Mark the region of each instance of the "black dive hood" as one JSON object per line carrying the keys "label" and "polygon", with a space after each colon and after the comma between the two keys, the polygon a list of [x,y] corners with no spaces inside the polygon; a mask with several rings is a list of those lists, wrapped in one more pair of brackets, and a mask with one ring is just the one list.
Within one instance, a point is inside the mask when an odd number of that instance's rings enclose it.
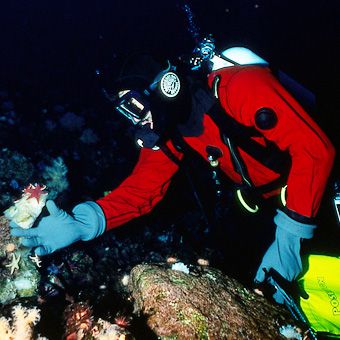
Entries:
{"label": "black dive hood", "polygon": [[[179,61],[176,66],[168,61],[163,65],[150,56],[145,54],[134,58],[125,64],[120,76],[114,85],[114,92],[116,95],[109,98],[116,110],[130,120],[135,126],[135,136],[136,140],[140,146],[151,148],[163,143],[170,138],[172,133],[177,125],[185,122],[189,117],[191,110],[191,96],[188,84],[188,80]],[[152,130],[149,125],[141,125],[139,121],[146,117],[147,112],[152,112],[153,128]]]}
{"label": "black dive hood", "polygon": [[[212,36],[202,39],[192,54],[180,57],[173,62],[168,61],[161,63],[149,54],[141,54],[132,56],[124,63],[119,76],[111,88],[114,95],[108,95],[107,91],[103,90],[107,98],[112,102],[115,109],[131,121],[134,126],[136,140],[140,146],[152,148],[165,142],[171,137],[176,127],[186,125],[190,117],[191,125],[195,124],[191,116],[199,101],[196,97],[197,87],[205,87],[206,79],[199,78],[209,73],[210,61],[215,52],[215,45]],[[152,115],[153,129],[148,125],[139,124],[146,116],[149,111]]]}

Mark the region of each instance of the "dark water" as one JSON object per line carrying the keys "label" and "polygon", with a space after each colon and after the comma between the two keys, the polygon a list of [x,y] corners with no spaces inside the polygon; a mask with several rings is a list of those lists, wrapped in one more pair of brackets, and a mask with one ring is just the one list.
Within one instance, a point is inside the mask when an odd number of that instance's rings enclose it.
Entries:
{"label": "dark water", "polygon": [[[0,14],[1,24],[1,78],[27,79],[36,83],[57,84],[65,90],[73,87],[74,95],[81,90],[81,81],[104,56],[109,60],[115,55],[138,50],[152,50],[164,55],[177,55],[187,51],[193,44],[187,28],[187,22],[178,5],[182,1],[150,1],[142,5],[134,0],[127,3],[102,0],[94,2],[86,1],[42,1],[28,2],[15,0],[8,2],[2,2]],[[336,65],[339,5],[337,1],[279,1],[232,0],[228,1],[191,1],[196,23],[202,35],[212,32],[221,48],[237,44],[249,47],[264,57],[285,70],[314,90],[325,84],[327,73],[334,73]],[[327,66],[326,72],[323,66]]]}
{"label": "dark water", "polygon": [[[1,28],[0,33],[0,81],[8,90],[29,89],[33,101],[56,99],[62,99],[84,105],[92,104],[98,100],[93,77],[95,68],[105,65],[114,71],[121,67],[119,57],[138,51],[151,51],[164,56],[171,57],[190,52],[194,45],[192,36],[188,31],[187,19],[180,8],[182,1],[150,1],[142,5],[136,1],[122,2],[102,0],[94,2],[86,1],[42,1],[28,2],[17,0],[2,2],[0,13]],[[317,94],[319,106],[322,113],[321,121],[325,129],[336,139],[338,131],[336,121],[336,112],[339,102],[338,88],[335,81],[338,70],[339,50],[337,46],[339,31],[338,18],[340,13],[338,1],[279,1],[232,0],[228,1],[192,1],[190,4],[194,14],[194,19],[201,35],[213,34],[220,49],[237,45],[249,47],[273,65],[286,72]],[[32,108],[27,108],[27,114],[31,114]]]}

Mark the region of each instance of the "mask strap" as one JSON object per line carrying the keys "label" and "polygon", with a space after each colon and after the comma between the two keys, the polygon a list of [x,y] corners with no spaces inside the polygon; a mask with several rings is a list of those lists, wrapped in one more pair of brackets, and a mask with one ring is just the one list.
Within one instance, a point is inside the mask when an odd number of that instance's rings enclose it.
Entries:
{"label": "mask strap", "polygon": [[153,90],[157,87],[160,81],[164,75],[168,72],[175,69],[172,67],[169,61],[170,60],[167,60],[168,66],[167,68],[158,73],[151,85],[150,84],[150,89]]}

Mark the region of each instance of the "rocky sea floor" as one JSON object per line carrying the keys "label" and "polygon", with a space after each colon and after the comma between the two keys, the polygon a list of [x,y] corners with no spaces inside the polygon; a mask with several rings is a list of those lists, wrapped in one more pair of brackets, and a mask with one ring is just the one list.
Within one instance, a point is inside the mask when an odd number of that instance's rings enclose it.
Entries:
{"label": "rocky sea floor", "polygon": [[[37,306],[41,311],[41,320],[36,327],[35,332],[50,339],[61,339],[65,336],[67,319],[64,314],[67,307],[75,303],[85,303],[92,307],[94,317],[114,322],[116,316],[122,316],[129,320],[128,331],[137,339],[152,339],[156,337],[146,325],[144,317],[133,314],[133,305],[127,285],[130,271],[135,266],[143,263],[169,265],[176,259],[188,266],[197,266],[199,262],[203,260],[215,267],[219,266],[225,259],[222,253],[210,248],[206,248],[199,241],[197,236],[201,233],[202,221],[199,215],[194,213],[181,217],[182,221],[175,223],[167,224],[164,220],[166,216],[155,219],[146,218],[140,223],[132,223],[124,228],[110,232],[98,239],[87,243],[80,243],[51,255],[42,257],[42,265],[39,269],[41,276],[37,297],[15,299],[9,304],[2,307],[2,314],[9,316],[12,306],[19,304],[29,307]],[[195,222],[196,227],[182,234],[177,228],[183,227],[186,222],[188,226]],[[192,239],[188,238],[188,232],[195,232]]]}

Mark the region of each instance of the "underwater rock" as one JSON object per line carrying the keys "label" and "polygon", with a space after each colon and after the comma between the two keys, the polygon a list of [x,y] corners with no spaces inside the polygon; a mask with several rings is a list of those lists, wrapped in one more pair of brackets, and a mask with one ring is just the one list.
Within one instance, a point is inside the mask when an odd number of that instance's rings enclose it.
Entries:
{"label": "underwater rock", "polygon": [[16,297],[35,297],[38,293],[38,287],[40,279],[40,274],[36,266],[36,262],[33,261],[29,248],[22,247],[19,243],[18,238],[10,236],[10,229],[8,220],[4,216],[0,216],[0,254],[1,258],[0,277],[0,303],[5,305],[11,303]]}
{"label": "underwater rock", "polygon": [[99,140],[99,139],[96,133],[90,128],[86,128],[82,133],[80,137],[80,140],[85,144],[91,145],[92,144],[96,144]]}
{"label": "underwater rock", "polygon": [[1,258],[0,277],[0,303],[7,304],[17,297],[32,297],[37,295],[40,278],[40,274],[37,269],[40,265],[41,261],[38,257],[31,254],[31,249],[21,246],[18,237],[11,237],[9,221],[15,222],[19,227],[26,228],[31,228],[44,207],[48,193],[44,190],[46,186],[34,185],[30,184],[23,191],[22,197],[4,212],[4,216],[0,216],[0,254]]}
{"label": "underwater rock", "polygon": [[254,293],[235,280],[225,275],[217,269],[206,267],[190,267],[190,273],[171,269],[166,265],[160,265],[142,264],[133,268],[130,274],[129,288],[135,301],[135,312],[143,313],[147,320],[148,325],[160,339],[262,339],[286,339],[280,332],[280,327],[288,324],[294,327],[295,323],[283,307],[272,304],[264,298]]}
{"label": "underwater rock", "polygon": [[63,114],[59,121],[62,127],[70,131],[77,131],[81,130],[85,123],[84,119],[83,117],[78,115],[73,112],[67,112]]}

